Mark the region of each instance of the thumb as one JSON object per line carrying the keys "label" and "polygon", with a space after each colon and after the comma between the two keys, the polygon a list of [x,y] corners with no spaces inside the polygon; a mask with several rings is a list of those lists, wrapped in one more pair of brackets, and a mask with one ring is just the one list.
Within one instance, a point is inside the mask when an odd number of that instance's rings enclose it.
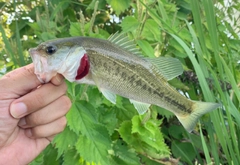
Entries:
{"label": "thumb", "polygon": [[1,78],[1,84],[0,82],[2,92],[8,94],[4,97],[9,97],[4,99],[15,99],[20,97],[21,96],[22,96],[41,85],[41,83],[38,79],[36,75],[34,73],[34,68],[33,64],[29,64],[29,65],[16,69],[8,73]]}

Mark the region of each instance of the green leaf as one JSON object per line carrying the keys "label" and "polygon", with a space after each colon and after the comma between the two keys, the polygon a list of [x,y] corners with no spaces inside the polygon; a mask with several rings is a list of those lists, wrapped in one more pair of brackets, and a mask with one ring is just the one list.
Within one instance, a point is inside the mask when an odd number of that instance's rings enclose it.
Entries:
{"label": "green leaf", "polygon": [[124,121],[132,119],[133,116],[138,114],[136,109],[134,108],[133,104],[130,103],[129,99],[128,99],[121,97],[117,97],[117,103],[113,108],[113,109],[116,113],[117,118],[120,124],[121,123]]}
{"label": "green leaf", "polygon": [[170,152],[164,141],[163,137],[159,129],[159,121],[151,119],[143,123],[141,119],[141,116],[134,116],[134,118],[130,121],[126,121],[122,123],[119,129],[119,132],[123,140],[133,147],[136,151],[137,152],[145,155],[145,154],[153,158],[159,159],[167,157],[169,157]]}
{"label": "green leaf", "polygon": [[132,125],[131,121],[124,121],[121,125],[118,131],[119,131],[119,133],[124,141],[128,144],[129,144],[135,148],[137,152],[143,153],[144,151],[142,147],[139,146],[141,146],[141,142],[137,139],[137,135],[135,136],[132,135]]}
{"label": "green leaf", "polygon": [[149,43],[150,42],[148,42],[144,40],[137,40],[137,44],[139,45],[141,49],[144,53],[146,55],[149,57],[155,57],[154,53],[154,49],[152,47]]}
{"label": "green leaf", "polygon": [[174,125],[170,126],[170,128],[168,129],[169,135],[170,135],[175,138],[180,140],[181,139],[183,138],[183,134],[185,131],[183,127],[181,126]]}
{"label": "green leaf", "polygon": [[139,25],[139,23],[137,19],[135,17],[131,16],[128,16],[124,18],[121,24],[121,25],[123,32],[127,32],[135,30]]}
{"label": "green leaf", "polygon": [[99,122],[101,122],[101,124],[102,124],[107,128],[110,135],[112,135],[115,130],[116,126],[117,126],[118,120],[116,117],[116,112],[113,110],[107,107],[101,107],[103,108],[98,108],[99,114],[100,112],[99,118]]}
{"label": "green leaf", "polygon": [[129,8],[127,7],[130,7],[131,0],[120,0],[122,1],[116,0],[106,0],[109,5],[111,5],[111,6],[116,13],[118,15],[125,10]]}
{"label": "green leaf", "polygon": [[[163,165],[161,164],[158,162],[157,162],[153,159],[150,158],[152,157],[147,157],[142,155],[140,158],[141,159],[141,163],[147,165]],[[164,163],[167,165],[168,165],[166,162]]]}
{"label": "green leaf", "polygon": [[72,130],[77,134],[79,134],[79,132],[82,132],[84,135],[89,133],[89,128],[90,130],[94,129],[94,123],[97,123],[97,120],[96,115],[93,114],[96,112],[92,112],[95,110],[93,106],[85,101],[76,101],[78,102],[73,102],[72,106],[68,114],[67,113],[68,124],[71,130]]}
{"label": "green leaf", "polygon": [[142,32],[142,37],[145,38],[150,41],[156,41],[160,42],[162,41],[161,36],[161,32],[160,28],[156,22],[152,19],[148,19],[145,23],[145,25]]}
{"label": "green leaf", "polygon": [[42,165],[44,161],[44,156],[43,152],[37,156],[29,165]]}
{"label": "green leaf", "polygon": [[78,153],[77,153],[76,149],[72,148],[73,149],[67,150],[66,151],[63,156],[63,161],[64,159],[63,165],[76,165],[81,163],[79,163],[80,157]]}
{"label": "green leaf", "polygon": [[110,148],[110,143],[106,145],[106,143],[102,143],[101,140],[100,142],[96,136],[94,140],[87,138],[89,137],[84,136],[80,136],[76,145],[77,152],[83,157],[83,159],[89,162],[94,162],[98,164],[99,163],[104,165],[105,164],[110,164],[109,156],[108,151]]}
{"label": "green leaf", "polygon": [[70,110],[67,114],[66,116],[68,121],[67,125],[68,125],[70,129],[76,133],[78,135],[80,133],[81,129],[80,125],[79,127],[79,122],[81,118],[81,117],[75,104],[73,103]]}
{"label": "green leaf", "polygon": [[76,121],[70,124],[76,123],[79,127],[80,128],[76,127],[77,126],[72,127],[82,134],[79,138],[76,145],[76,149],[83,159],[89,162],[94,162],[104,164],[109,164],[109,159],[107,159],[108,154],[108,150],[112,149],[111,148],[111,142],[109,134],[107,128],[97,121],[97,112],[93,106],[87,102],[85,101],[78,101],[73,103],[74,110],[75,112],[75,116],[71,115],[72,119],[75,117]]}
{"label": "green leaf", "polygon": [[69,149],[70,147],[74,146],[74,145],[76,142],[78,137],[77,137],[76,133],[75,133],[68,128],[70,127],[66,127],[63,132],[59,134],[54,138],[53,143],[54,143],[56,148],[58,149],[58,154],[57,158],[59,158],[64,152],[65,151]]}
{"label": "green leaf", "polygon": [[48,32],[43,32],[42,34],[41,32],[41,37],[43,41],[52,40],[50,39],[55,39],[56,38],[55,34],[52,34]]}
{"label": "green leaf", "polygon": [[44,163],[42,164],[47,165],[58,165],[60,164],[60,160],[57,159],[57,150],[55,149],[54,148],[52,145],[48,145],[46,149],[44,151]]}
{"label": "green leaf", "polygon": [[159,107],[155,105],[152,105],[151,108],[152,111],[156,111],[161,115],[165,117],[167,117],[165,118],[169,121],[170,118],[174,116],[175,115],[171,112],[163,108]]}
{"label": "green leaf", "polygon": [[163,155],[169,153],[168,149],[165,143],[162,135],[160,131],[158,126],[161,124],[161,120],[159,121],[153,119],[149,119],[147,122],[143,123],[141,117],[139,116],[134,116],[132,120],[132,133],[138,133],[141,140],[142,141],[144,142],[152,148],[158,151],[159,154],[163,153]]}
{"label": "green leaf", "polygon": [[187,57],[187,53],[183,50],[185,49],[175,40],[171,39],[169,41],[169,45],[170,45],[172,46],[169,46],[173,48],[171,49],[174,55],[178,57],[185,58]]}
{"label": "green leaf", "polygon": [[123,141],[119,140],[118,140],[113,144],[114,156],[113,158],[114,160],[117,164],[126,165],[139,165],[140,163],[139,157],[137,157],[137,155],[133,149],[129,149]]}
{"label": "green leaf", "polygon": [[79,22],[72,22],[71,21],[70,26],[69,32],[71,36],[82,36],[81,30],[81,26]]}
{"label": "green leaf", "polygon": [[189,164],[192,164],[193,159],[196,157],[195,151],[191,143],[187,142],[183,142],[173,141],[172,144],[171,149],[174,156],[174,157],[179,158],[181,159],[179,160],[185,161]]}
{"label": "green leaf", "polygon": [[103,102],[104,97],[102,95],[99,91],[98,88],[94,87],[94,88],[92,87],[89,91],[88,89],[87,95],[89,99],[90,97],[91,103],[95,103],[91,105],[95,106],[93,107],[97,107],[101,106],[101,105]]}

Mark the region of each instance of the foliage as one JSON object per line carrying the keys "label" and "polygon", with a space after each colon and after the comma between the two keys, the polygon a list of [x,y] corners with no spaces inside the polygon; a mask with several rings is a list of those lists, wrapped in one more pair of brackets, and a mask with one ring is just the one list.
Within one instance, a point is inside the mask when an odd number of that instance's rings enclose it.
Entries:
{"label": "foliage", "polygon": [[[96,87],[68,83],[68,94],[74,104],[67,116],[68,124],[65,130],[55,138],[53,142],[30,164],[41,164],[119,164],[123,165],[148,164],[240,164],[239,142],[240,133],[240,123],[239,102],[240,98],[239,85],[240,80],[239,53],[239,27],[234,16],[239,7],[239,2],[235,1],[227,8],[223,0],[213,1],[204,0],[200,1],[188,0],[179,1],[159,0],[138,0],[134,1],[126,0],[119,1],[111,0],[92,1],[88,0],[67,0],[57,1],[32,0],[23,2],[19,1],[12,3],[4,1],[0,2],[1,7],[0,46],[0,74],[3,74],[15,68],[31,62],[27,50],[44,41],[55,38],[74,36],[87,36],[106,39],[110,34],[120,31],[128,33],[129,37],[135,40],[144,55],[153,58],[157,56],[172,56],[179,59],[186,70],[192,74],[186,74],[180,79],[175,79],[169,83],[192,99],[223,103],[221,108],[202,117],[193,134],[186,132],[175,117],[170,112],[155,106],[151,106],[151,111],[140,117],[128,99],[118,97],[116,106],[112,104],[103,97]],[[231,84],[232,91],[225,87],[227,83]],[[229,20],[234,20],[230,25]],[[192,75],[198,77],[193,79]]]}

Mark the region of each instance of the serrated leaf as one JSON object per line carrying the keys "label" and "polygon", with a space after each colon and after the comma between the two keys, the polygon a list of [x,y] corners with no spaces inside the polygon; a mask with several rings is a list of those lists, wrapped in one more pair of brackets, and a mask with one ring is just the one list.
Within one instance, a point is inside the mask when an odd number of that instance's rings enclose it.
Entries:
{"label": "serrated leaf", "polygon": [[80,23],[78,22],[72,22],[71,21],[70,26],[69,32],[71,36],[82,36],[80,25]]}
{"label": "serrated leaf", "polygon": [[72,149],[68,150],[64,153],[63,158],[64,162],[63,160],[63,165],[75,165],[80,164],[79,162],[80,158],[79,154],[77,152],[73,147]]}
{"label": "serrated leaf", "polygon": [[88,137],[84,136],[80,136],[76,145],[77,152],[83,157],[83,159],[89,162],[94,162],[97,164],[99,163],[103,165],[108,164],[110,164],[108,151],[110,148],[110,142],[107,146],[106,143],[102,143],[102,142],[97,140],[97,136],[96,138],[95,136],[96,140],[89,139]]}
{"label": "serrated leaf", "polygon": [[63,132],[59,134],[54,138],[53,143],[55,143],[55,146],[58,150],[58,154],[57,158],[59,158],[63,153],[63,152],[67,150],[71,147],[76,143],[78,137],[77,137],[76,133],[75,133],[68,128],[70,127],[66,127]]}
{"label": "serrated leaf", "polygon": [[130,7],[131,0],[120,0],[122,1],[114,0],[106,0],[109,5],[111,5],[111,6],[116,13],[118,15],[125,10],[129,8],[127,7]]}
{"label": "serrated leaf", "polygon": [[134,108],[133,104],[130,103],[129,99],[124,98],[120,97],[117,97],[117,103],[113,108],[113,109],[116,113],[117,118],[119,122],[120,123],[124,122],[123,121],[132,119],[133,116],[138,114],[137,110]]}
{"label": "serrated leaf", "polygon": [[137,19],[135,17],[131,16],[128,16],[124,18],[121,24],[121,25],[123,32],[127,32],[135,30],[139,25],[139,23]]}
{"label": "serrated leaf", "polygon": [[55,34],[54,34],[47,32],[42,32],[41,35],[42,40],[45,41],[49,40],[54,39],[56,38]]}
{"label": "serrated leaf", "polygon": [[88,98],[90,98],[91,103],[95,103],[93,104],[91,104],[95,107],[99,107],[103,102],[104,97],[102,95],[99,91],[98,88],[94,87],[96,88],[90,88],[92,89],[88,90],[87,94],[88,96]]}
{"label": "serrated leaf", "polygon": [[42,165],[44,161],[44,156],[43,152],[39,154],[29,165]]}
{"label": "serrated leaf", "polygon": [[77,134],[79,134],[81,130],[81,127],[79,125],[80,118],[81,118],[78,112],[78,110],[74,103],[73,103],[71,107],[69,112],[68,112],[66,116],[67,118],[68,123],[67,124],[72,131],[73,131]]}
{"label": "serrated leaf", "polygon": [[107,128],[110,135],[112,135],[112,134],[114,131],[117,125],[118,121],[118,119],[116,117],[116,112],[113,110],[109,108],[105,107],[101,108],[98,108],[99,114],[100,112],[99,118],[99,122],[100,122]]}
{"label": "serrated leaf", "polygon": [[153,105],[151,107],[152,110],[156,110],[159,114],[167,118],[168,122],[170,118],[174,116],[175,115],[171,112],[160,107]]}
{"label": "serrated leaf", "polygon": [[88,133],[89,131],[89,129],[94,129],[93,123],[97,123],[97,119],[95,114],[94,116],[94,108],[92,105],[85,101],[78,101],[73,103],[71,108],[67,116],[69,128],[75,132],[77,135],[81,131],[84,135]]}
{"label": "serrated leaf", "polygon": [[128,143],[129,145],[133,146],[136,151],[137,152],[148,155],[151,157],[158,159],[166,157],[169,157],[170,152],[164,141],[163,137],[158,127],[159,123],[159,121],[148,120],[145,124],[142,124],[141,117],[142,116],[134,116],[134,118],[130,121],[126,121],[122,123],[119,129],[119,132],[124,141]]}
{"label": "serrated leaf", "polygon": [[141,116],[134,116],[134,118],[132,120],[132,133],[138,133],[141,141],[145,142],[148,145],[157,150],[157,152],[159,152],[165,154],[168,152],[169,152],[167,147],[165,143],[162,135],[159,129],[159,125],[160,125],[159,121],[151,119],[144,123],[142,123]]}
{"label": "serrated leaf", "polygon": [[[155,160],[150,159],[150,157],[147,157],[142,155],[140,158],[141,158],[141,162],[142,164],[151,165],[160,165],[159,162],[153,161]],[[172,164],[165,164],[168,165],[174,165]]]}
{"label": "serrated leaf", "polygon": [[125,165],[139,165],[140,163],[139,157],[137,157],[137,155],[133,149],[129,149],[123,141],[119,140],[118,141],[114,143],[113,147],[114,153],[114,158],[113,156],[114,161],[118,164]]}
{"label": "serrated leaf", "polygon": [[52,145],[48,145],[46,149],[45,149],[43,153],[44,155],[44,160],[43,164],[46,165],[58,165],[60,164],[60,160],[57,160],[57,150],[53,148],[53,147]]}
{"label": "serrated leaf", "polygon": [[97,118],[98,114],[95,114],[99,111],[96,111],[94,107],[89,103],[85,101],[76,101],[78,102],[74,102],[75,111],[77,110],[76,116],[77,114],[78,122],[75,121],[75,125],[77,123],[80,127],[79,131],[82,134],[78,140],[76,146],[77,151],[78,151],[83,159],[89,162],[94,162],[98,163],[105,164],[109,162],[109,159],[107,159],[108,154],[108,150],[112,149],[111,148],[111,142],[109,134],[107,128],[99,122],[98,122]]}
{"label": "serrated leaf", "polygon": [[[137,139],[134,136],[133,138],[132,131],[132,125],[131,121],[124,121],[121,125],[118,131],[122,138],[126,143],[131,145],[137,147],[139,146],[139,142],[135,140]],[[143,149],[142,151],[140,147],[140,151],[139,149],[138,152],[141,151],[143,152]]]}
{"label": "serrated leaf", "polygon": [[148,19],[145,23],[145,25],[142,32],[142,37],[145,38],[150,41],[157,41],[161,42],[161,33],[160,29],[158,25],[154,20],[150,19]]}

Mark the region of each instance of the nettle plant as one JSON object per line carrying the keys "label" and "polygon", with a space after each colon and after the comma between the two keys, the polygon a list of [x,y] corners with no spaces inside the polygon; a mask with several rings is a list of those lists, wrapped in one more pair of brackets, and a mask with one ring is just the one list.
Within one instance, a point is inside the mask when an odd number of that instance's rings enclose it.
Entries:
{"label": "nettle plant", "polygon": [[[193,133],[188,133],[181,125],[173,114],[156,106],[151,106],[149,112],[140,116],[128,99],[118,97],[115,105],[106,100],[96,87],[71,83],[67,82],[68,86],[68,95],[72,101],[71,111],[67,114],[68,124],[62,133],[56,136],[54,140],[31,164],[65,164],[114,164],[118,165],[163,164],[239,164],[240,160],[239,143],[240,132],[239,128],[240,124],[239,103],[240,98],[239,85],[240,76],[239,59],[239,37],[235,29],[226,21],[225,16],[231,19],[239,3],[233,3],[229,8],[220,8],[219,5],[225,6],[223,1],[196,1],[140,0],[132,1],[128,0],[116,1],[111,0],[91,1],[72,1],[68,0],[36,1],[31,0],[27,2],[17,2],[11,3],[3,2],[0,31],[1,35],[0,45],[2,45],[0,56],[1,70],[2,74],[15,68],[31,62],[28,53],[28,49],[50,39],[74,36],[87,36],[106,39],[112,34],[117,32],[125,32],[138,46],[144,56],[152,58],[163,56],[171,56],[180,60],[186,72],[180,77],[173,79],[169,83],[185,95],[193,100],[198,100],[212,102],[220,102],[222,107],[206,115],[201,118]],[[11,24],[7,18],[6,13],[13,15]]]}

